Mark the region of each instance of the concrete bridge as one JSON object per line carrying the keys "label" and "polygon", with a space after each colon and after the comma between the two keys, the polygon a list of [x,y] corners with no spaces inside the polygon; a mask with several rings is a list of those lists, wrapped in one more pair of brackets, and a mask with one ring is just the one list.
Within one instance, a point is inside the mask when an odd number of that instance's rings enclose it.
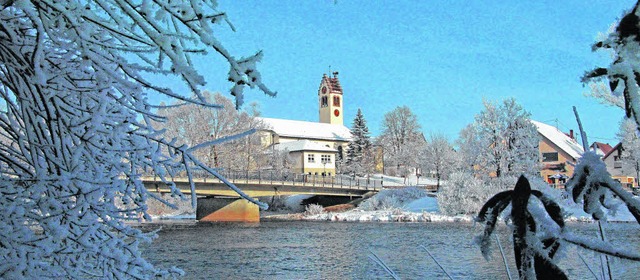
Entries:
{"label": "concrete bridge", "polygon": [[[235,185],[248,195],[255,198],[262,198],[286,195],[308,194],[320,197],[344,197],[350,200],[361,197],[365,194],[371,192],[377,192],[382,189],[383,183],[381,179],[376,180],[365,178],[358,178],[342,175],[327,177],[304,174],[285,174],[273,172],[263,172],[228,171],[220,173],[229,181]],[[196,213],[196,218],[201,221],[248,221],[252,222],[259,221],[259,210],[257,206],[243,199],[238,199],[239,195],[220,180],[214,177],[207,177],[202,174],[196,174],[193,178],[195,186],[195,193],[198,197]],[[170,187],[156,177],[149,176],[142,178],[143,183],[148,190],[160,193],[170,193]],[[184,177],[180,178],[175,177],[170,180],[185,194],[191,194],[191,187],[188,178]]]}

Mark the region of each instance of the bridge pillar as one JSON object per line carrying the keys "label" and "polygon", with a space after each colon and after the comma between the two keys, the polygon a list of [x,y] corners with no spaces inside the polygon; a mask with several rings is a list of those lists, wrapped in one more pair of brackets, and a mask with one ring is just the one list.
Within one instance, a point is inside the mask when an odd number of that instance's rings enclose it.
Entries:
{"label": "bridge pillar", "polygon": [[244,199],[232,198],[216,198],[206,197],[206,198],[197,198],[196,219],[203,222],[260,222],[259,210],[258,206]]}

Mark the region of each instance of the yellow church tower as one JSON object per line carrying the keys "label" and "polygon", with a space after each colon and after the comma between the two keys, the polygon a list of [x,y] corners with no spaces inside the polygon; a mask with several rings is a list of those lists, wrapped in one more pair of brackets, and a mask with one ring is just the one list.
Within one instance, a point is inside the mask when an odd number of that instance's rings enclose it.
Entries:
{"label": "yellow church tower", "polygon": [[329,77],[324,73],[322,78],[318,93],[319,115],[319,122],[337,125],[343,125],[343,92],[338,79],[338,72],[333,72],[333,77]]}

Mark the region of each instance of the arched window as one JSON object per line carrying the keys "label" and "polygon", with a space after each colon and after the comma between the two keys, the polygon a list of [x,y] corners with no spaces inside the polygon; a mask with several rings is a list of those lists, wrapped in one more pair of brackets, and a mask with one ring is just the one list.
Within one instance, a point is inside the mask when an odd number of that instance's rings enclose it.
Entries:
{"label": "arched window", "polygon": [[321,107],[327,107],[328,105],[328,97],[326,96],[322,96],[321,99]]}
{"label": "arched window", "polygon": [[340,106],[340,97],[338,96],[334,96],[333,99],[333,106]]}

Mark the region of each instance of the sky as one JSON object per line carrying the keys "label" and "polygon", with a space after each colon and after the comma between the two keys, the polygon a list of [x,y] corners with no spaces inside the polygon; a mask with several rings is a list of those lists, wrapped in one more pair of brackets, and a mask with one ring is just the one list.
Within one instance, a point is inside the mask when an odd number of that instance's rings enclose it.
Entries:
{"label": "sky", "polygon": [[[581,75],[597,66],[608,66],[612,54],[590,50],[599,33],[605,33],[636,2],[632,0],[507,1],[491,4],[481,1],[241,1],[219,0],[219,10],[226,12],[236,31],[232,31],[225,25],[217,26],[216,35],[236,57],[247,56],[262,50],[265,56],[258,66],[264,83],[278,93],[276,98],[267,97],[257,89],[245,91],[247,102],[257,101],[264,117],[311,121],[318,121],[317,94],[322,75],[338,71],[343,91],[345,125],[350,127],[359,107],[362,111],[373,136],[379,136],[384,115],[399,106],[407,106],[416,114],[425,136],[435,133],[443,134],[453,141],[483,108],[483,100],[498,102],[511,96],[531,114],[532,119],[556,126],[565,132],[578,129],[572,106],[576,106],[589,140],[615,144],[620,121],[624,115],[621,109],[600,104],[596,99],[584,95],[590,90],[580,82]],[[231,85],[225,80],[228,67],[218,55],[212,53],[197,60],[197,66],[207,81],[206,89],[227,93]]]}

